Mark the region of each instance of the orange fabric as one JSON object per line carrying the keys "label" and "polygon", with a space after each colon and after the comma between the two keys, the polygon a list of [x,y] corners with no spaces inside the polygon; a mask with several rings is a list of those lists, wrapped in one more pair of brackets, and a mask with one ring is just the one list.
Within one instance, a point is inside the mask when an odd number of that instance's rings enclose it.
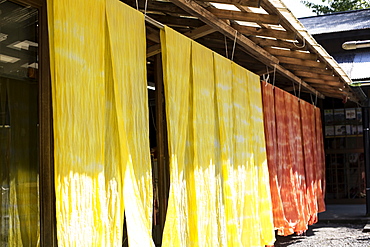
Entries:
{"label": "orange fabric", "polygon": [[268,163],[270,178],[270,188],[273,205],[274,226],[277,230],[278,235],[301,234],[307,230],[308,224],[312,224],[317,222],[317,213],[325,210],[324,196],[325,184],[325,167],[323,141],[320,110],[314,106],[306,102],[297,100],[298,98],[288,93],[265,82],[262,82],[263,103],[265,132]]}

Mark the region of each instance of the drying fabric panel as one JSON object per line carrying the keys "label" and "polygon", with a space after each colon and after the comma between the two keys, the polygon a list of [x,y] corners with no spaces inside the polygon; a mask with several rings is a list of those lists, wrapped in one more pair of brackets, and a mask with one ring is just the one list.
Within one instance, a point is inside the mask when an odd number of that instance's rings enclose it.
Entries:
{"label": "drying fabric panel", "polygon": [[267,163],[266,147],[264,131],[264,126],[262,98],[260,79],[257,75],[247,70],[249,79],[247,84],[248,86],[248,93],[249,105],[251,112],[251,117],[250,119],[253,132],[251,138],[253,145],[252,151],[254,159],[254,165],[257,172],[258,184],[258,192],[257,197],[258,205],[257,210],[260,223],[261,244],[268,245],[273,245],[275,238],[272,216],[272,212],[271,195],[269,183],[269,173]]}
{"label": "drying fabric panel", "polygon": [[306,182],[306,190],[307,188],[306,200],[308,207],[309,225],[316,223],[318,219],[317,216],[318,210],[317,201],[317,197],[316,166],[315,162],[316,158],[314,156],[316,152],[315,149],[314,151],[316,142],[314,140],[316,137],[315,133],[314,106],[306,102],[301,100],[300,102],[301,121],[303,149],[304,155],[305,166]]}
{"label": "drying fabric panel", "polygon": [[6,224],[1,226],[9,230],[7,236],[2,236],[9,241],[7,246],[40,246],[39,203],[39,171],[37,151],[38,140],[37,135],[37,125],[38,121],[37,106],[37,99],[38,87],[36,83],[32,83],[19,80],[7,79],[3,84],[2,89],[6,91],[9,122],[9,128],[1,128],[2,131],[9,130],[8,149],[0,171],[0,184],[2,189],[0,217],[8,217],[8,221],[1,221]]}
{"label": "drying fabric panel", "polygon": [[[216,130],[215,103],[215,89],[214,76],[213,52],[207,48],[195,42],[192,42],[192,83],[191,81],[192,91],[191,109],[192,115],[191,119],[192,125],[192,138],[188,141],[192,143],[193,152],[189,151],[190,160],[193,165],[187,163],[192,169],[193,179],[188,182],[193,183],[190,201],[191,211],[193,215],[189,215],[189,219],[195,219],[194,225],[198,227],[190,230],[191,236],[195,234],[198,235],[191,242],[193,246],[219,246],[218,241],[218,225],[216,205],[217,205],[216,184],[216,165],[219,166],[219,139]],[[193,158],[190,154],[193,153]]]}
{"label": "drying fabric panel", "polygon": [[[219,196],[220,200],[224,202],[224,207],[218,209],[224,211],[224,217],[220,219],[220,235],[225,236],[220,246],[242,246],[241,240],[238,234],[239,225],[237,221],[237,203],[234,199],[236,196],[235,178],[237,174],[234,171],[234,139],[232,135],[234,123],[233,118],[233,95],[232,70],[231,68],[232,62],[218,54],[214,53],[214,62],[215,84],[216,91],[217,113],[220,143],[221,167],[221,181],[222,189]],[[218,215],[222,216],[222,212]]]}
{"label": "drying fabric panel", "polygon": [[58,246],[117,246],[122,244],[124,210],[126,210],[129,242],[131,246],[154,246],[151,236],[152,198],[151,172],[148,125],[148,108],[146,85],[146,67],[144,15],[118,1],[111,0],[85,1],[58,1],[48,0],[48,7],[53,106],[54,118],[56,210],[57,216]]}
{"label": "drying fabric panel", "polygon": [[289,96],[285,97],[286,92],[278,88],[274,88],[276,120],[277,132],[277,151],[278,181],[281,188],[281,192],[280,194],[282,202],[284,206],[284,213],[285,217],[289,223],[289,228],[284,228],[284,235],[293,234],[299,219],[297,204],[297,192],[293,172],[294,153],[290,144],[290,140],[294,140],[293,131],[291,131],[292,125],[292,104]]}
{"label": "drying fabric panel", "polygon": [[152,221],[152,211],[153,207],[152,202],[153,195],[149,137],[149,122],[148,101],[146,77],[146,40],[144,15],[128,6],[116,0],[106,0],[107,5],[106,14],[110,41],[113,70],[114,92],[115,107],[117,112],[118,130],[120,143],[119,149],[123,168],[124,203],[127,226],[128,238],[130,246],[155,246],[151,237]]}
{"label": "drying fabric panel", "polygon": [[306,199],[306,189],[305,166],[303,152],[302,141],[301,118],[299,106],[299,99],[296,97],[287,93],[285,94],[286,100],[286,104],[291,105],[291,116],[290,131],[292,131],[292,136],[293,138],[289,140],[290,145],[290,149],[293,154],[293,163],[292,167],[294,182],[296,188],[297,194],[296,193],[297,201],[297,209],[299,216],[299,220],[297,224],[294,229],[295,233],[300,234],[304,233],[308,228],[308,209]]}
{"label": "drying fabric panel", "polygon": [[[169,143],[171,178],[170,196],[162,246],[262,246],[274,243],[274,236],[268,182],[264,135],[256,132],[263,130],[262,107],[258,77],[239,66],[230,62],[198,44],[166,27],[161,34],[164,72]],[[191,71],[187,68],[189,59],[191,60]],[[191,54],[188,50],[191,46]]]}
{"label": "drying fabric panel", "polygon": [[325,158],[324,141],[321,117],[321,113],[320,108],[315,107],[317,108],[314,109],[315,115],[315,130],[316,138],[317,158],[316,166],[317,168],[317,173],[316,177],[317,181],[317,192],[318,208],[318,212],[324,212],[325,210],[325,204],[324,200],[325,194],[325,180],[326,182],[325,173]]}
{"label": "drying fabric panel", "polygon": [[274,226],[278,231],[278,235],[284,235],[284,229],[288,229],[289,225],[284,213],[284,209],[281,197],[281,191],[278,178],[277,146],[275,111],[275,104],[274,89],[272,85],[266,82],[262,82],[261,86],[263,98],[264,122],[265,131],[266,147],[268,168],[269,172],[269,177],[272,205],[273,218],[274,222]]}
{"label": "drying fabric panel", "polygon": [[325,180],[324,175],[325,170],[321,121],[319,109],[308,103],[300,100],[296,97],[278,88],[272,86],[266,82],[262,82],[262,87],[264,111],[266,142],[270,179],[271,195],[273,204],[274,226],[278,231],[278,235],[301,234],[307,230],[309,225],[317,222],[318,204],[325,210],[323,194]]}
{"label": "drying fabric panel", "polygon": [[170,188],[167,212],[163,235],[162,246],[166,246],[170,247],[175,246],[183,247],[187,246],[191,246],[189,242],[189,229],[197,226],[188,224],[188,189],[190,185],[186,179],[190,175],[185,166],[185,153],[188,135],[190,89],[191,53],[191,40],[169,28],[165,27],[161,32],[164,84],[166,103],[166,109],[168,136],[168,143],[170,162]]}
{"label": "drying fabric panel", "polygon": [[237,209],[239,229],[238,230],[238,234],[241,239],[242,244],[246,246],[259,246],[260,244],[259,224],[257,217],[257,199],[256,197],[258,182],[254,165],[252,150],[252,143],[247,138],[252,136],[251,115],[248,103],[248,90],[247,85],[248,79],[248,75],[245,69],[234,63],[232,64],[233,78],[233,105],[234,109],[233,113],[234,127],[233,134],[235,142],[234,143],[234,164],[236,195]]}
{"label": "drying fabric panel", "polygon": [[105,206],[98,189],[105,191],[104,166],[105,109],[104,58],[105,10],[105,1],[101,0],[91,2],[85,1],[50,1],[48,3],[49,24],[51,39],[51,58],[53,103],[54,122],[55,176],[57,231],[59,246],[85,246],[104,245],[103,235],[106,231],[104,213]]}

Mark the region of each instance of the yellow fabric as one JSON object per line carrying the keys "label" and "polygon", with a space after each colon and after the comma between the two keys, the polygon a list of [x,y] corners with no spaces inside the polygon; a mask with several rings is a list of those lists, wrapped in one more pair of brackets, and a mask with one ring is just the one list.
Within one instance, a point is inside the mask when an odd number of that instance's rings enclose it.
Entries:
{"label": "yellow fabric", "polygon": [[272,212],[263,128],[262,104],[261,93],[257,76],[170,29],[166,27],[161,33],[166,103],[171,180],[170,194],[167,215],[163,237],[163,246],[261,246],[273,244],[274,238]]}
{"label": "yellow fabric", "polygon": [[168,145],[170,161],[170,184],[169,199],[163,236],[162,246],[167,247],[180,247],[191,246],[189,241],[189,229],[196,226],[188,223],[188,194],[190,183],[187,181],[188,171],[185,166],[185,155],[186,143],[188,135],[189,107],[190,80],[191,62],[190,58],[191,50],[191,40],[181,35],[168,27],[165,27],[165,32],[161,31],[161,38],[163,61],[163,70],[166,100],[167,123],[168,135]]}
{"label": "yellow fabric", "polygon": [[[1,206],[0,216],[5,218],[7,215],[9,220],[1,222],[0,231],[3,240],[7,241],[8,246],[40,246],[39,201],[39,171],[37,149],[37,125],[38,121],[37,108],[37,91],[38,87],[36,83],[7,79],[6,83],[1,77],[0,84],[6,85],[6,92],[8,100],[9,122],[9,128],[1,128],[1,131],[9,131],[9,135],[5,141],[1,145],[5,144],[5,149],[1,148],[5,159],[1,159],[4,163],[1,164],[0,171],[0,186],[4,188],[1,192],[0,202]],[[9,229],[8,236],[5,234]]]}
{"label": "yellow fabric", "polygon": [[151,166],[150,161],[146,80],[145,29],[143,15],[116,0],[77,1],[67,0],[60,1],[48,0],[48,10],[51,62],[54,125],[56,202],[58,246],[121,246],[123,233],[123,217],[125,209],[127,222],[128,236],[130,246],[154,246],[151,236],[152,196]]}

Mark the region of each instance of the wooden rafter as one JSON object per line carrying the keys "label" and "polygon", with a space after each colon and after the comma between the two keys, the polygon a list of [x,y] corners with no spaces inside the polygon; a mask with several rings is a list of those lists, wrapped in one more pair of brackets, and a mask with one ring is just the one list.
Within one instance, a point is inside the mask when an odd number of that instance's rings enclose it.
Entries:
{"label": "wooden rafter", "polygon": [[[259,8],[260,6],[260,0],[213,0],[211,1],[216,3],[231,4],[239,4],[245,6]],[[204,0],[200,0],[202,1]]]}
{"label": "wooden rafter", "polygon": [[228,19],[240,21],[253,22],[257,22],[267,24],[272,24],[276,25],[280,24],[280,19],[279,17],[275,15],[271,15],[254,13],[248,13],[239,11],[229,10],[225,10],[213,8],[208,8],[209,11],[216,16],[221,19]]}
{"label": "wooden rafter", "polygon": [[271,37],[279,39],[288,39],[292,40],[295,38],[295,34],[291,32],[288,32],[280,30],[276,30],[269,28],[263,28],[244,26],[236,24],[232,24],[232,27],[236,29],[239,32],[247,36],[253,35]]}
{"label": "wooden rafter", "polygon": [[251,56],[268,66],[275,67],[277,72],[288,78],[296,83],[301,85],[317,95],[321,98],[326,97],[305,82],[283,67],[278,64],[279,60],[260,47],[230,26],[210,12],[202,7],[194,1],[180,0],[172,0],[173,3],[182,8],[190,14],[196,17],[213,28],[231,39],[236,38],[236,42]]}

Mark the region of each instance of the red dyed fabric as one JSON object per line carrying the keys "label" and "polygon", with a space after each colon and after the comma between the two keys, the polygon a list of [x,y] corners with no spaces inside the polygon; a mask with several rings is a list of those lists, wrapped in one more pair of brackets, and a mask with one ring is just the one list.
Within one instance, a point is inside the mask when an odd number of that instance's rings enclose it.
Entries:
{"label": "red dyed fabric", "polygon": [[294,233],[301,234],[305,232],[309,224],[317,223],[317,213],[325,210],[324,196],[325,190],[325,167],[323,141],[323,136],[320,110],[307,102],[301,101],[296,97],[278,88],[275,88],[270,84],[262,82],[262,89],[265,133],[270,182],[270,188],[273,207],[274,225],[278,231],[278,235],[288,235]]}
{"label": "red dyed fabric", "polygon": [[324,200],[325,190],[325,157],[323,139],[323,133],[321,117],[321,113],[319,108],[315,108],[315,112],[316,118],[315,117],[316,131],[316,137],[317,159],[317,178],[316,176],[317,182],[317,192],[318,208],[318,212],[324,212],[325,210],[325,204]]}
{"label": "red dyed fabric", "polygon": [[281,199],[279,181],[278,183],[277,164],[277,145],[275,113],[275,105],[274,94],[272,85],[265,82],[262,82],[261,88],[262,90],[263,107],[264,115],[265,138],[266,140],[266,149],[268,165],[271,196],[272,203],[273,207],[273,212],[274,226],[278,231],[278,235],[285,235],[286,230],[284,229],[289,229],[289,225],[284,213],[283,204]]}
{"label": "red dyed fabric", "polygon": [[308,224],[310,225],[316,223],[318,219],[317,216],[318,211],[317,198],[317,190],[316,167],[316,157],[313,156],[316,154],[316,139],[315,116],[314,107],[310,104],[304,101],[300,101],[301,118],[302,134],[303,148],[305,165],[306,183],[307,191],[306,200],[308,207],[308,211],[309,219]]}
{"label": "red dyed fabric", "polygon": [[275,102],[275,113],[277,136],[277,167],[278,181],[281,188],[281,192],[280,194],[283,205],[285,217],[289,224],[289,228],[285,228],[284,235],[289,235],[294,233],[294,229],[299,220],[299,214],[297,206],[297,194],[293,172],[293,167],[294,156],[290,141],[294,139],[292,128],[292,114],[291,103],[286,102],[287,98],[290,102],[290,96],[285,96],[286,92],[278,88],[274,88]]}

